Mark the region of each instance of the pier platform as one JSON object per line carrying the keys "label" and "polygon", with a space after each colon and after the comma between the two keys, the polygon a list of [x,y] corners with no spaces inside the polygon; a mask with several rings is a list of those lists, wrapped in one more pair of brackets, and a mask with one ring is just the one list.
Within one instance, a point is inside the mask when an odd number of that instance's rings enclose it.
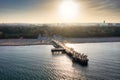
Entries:
{"label": "pier platform", "polygon": [[87,65],[89,60],[87,57],[87,55],[83,54],[80,53],[76,51],[72,48],[67,47],[65,44],[57,40],[54,40],[53,38],[52,43],[52,44],[55,48],[51,50],[52,53],[56,52],[60,52],[65,53],[69,56],[71,57],[73,62],[76,62],[82,65]]}

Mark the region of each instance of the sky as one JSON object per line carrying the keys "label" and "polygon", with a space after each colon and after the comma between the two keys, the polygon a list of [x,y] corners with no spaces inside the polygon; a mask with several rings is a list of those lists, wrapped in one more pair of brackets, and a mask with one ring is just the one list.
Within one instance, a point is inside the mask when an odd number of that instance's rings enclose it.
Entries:
{"label": "sky", "polygon": [[120,21],[120,0],[0,0],[0,23],[100,23],[104,21],[105,20],[106,22],[119,23]]}

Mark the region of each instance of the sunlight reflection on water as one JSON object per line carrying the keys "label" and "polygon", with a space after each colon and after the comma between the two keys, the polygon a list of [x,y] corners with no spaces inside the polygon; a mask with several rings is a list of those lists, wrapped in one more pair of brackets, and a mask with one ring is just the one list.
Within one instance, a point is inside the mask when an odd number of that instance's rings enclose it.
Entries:
{"label": "sunlight reflection on water", "polygon": [[70,80],[75,79],[87,80],[85,79],[92,80],[100,79],[105,80],[111,80],[111,79],[115,80],[119,80],[120,78],[120,68],[119,70],[120,64],[120,44],[119,42],[117,43],[90,43],[72,44],[65,44],[69,47],[71,47],[75,49],[76,51],[87,54],[89,59],[89,65],[85,67],[82,66],[76,63],[73,63],[70,57],[69,58],[66,54],[52,55],[51,50],[54,47],[50,45],[26,46],[1,46],[0,49],[0,80],[53,80],[66,79]]}

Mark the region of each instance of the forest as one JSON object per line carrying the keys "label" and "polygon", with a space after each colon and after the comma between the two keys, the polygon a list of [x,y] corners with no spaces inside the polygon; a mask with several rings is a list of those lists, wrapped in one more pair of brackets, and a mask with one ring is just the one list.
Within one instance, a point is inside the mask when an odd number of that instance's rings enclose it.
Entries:
{"label": "forest", "polygon": [[88,37],[120,37],[120,27],[112,26],[87,26],[88,27],[80,26],[65,26],[59,27],[55,26],[43,25],[42,26],[38,25],[31,25],[27,26],[19,25],[11,26],[13,25],[0,25],[0,39],[18,38],[37,38],[38,36],[39,35],[47,37],[53,37],[55,35],[60,35],[58,36],[69,38],[67,37],[71,38],[75,38]]}

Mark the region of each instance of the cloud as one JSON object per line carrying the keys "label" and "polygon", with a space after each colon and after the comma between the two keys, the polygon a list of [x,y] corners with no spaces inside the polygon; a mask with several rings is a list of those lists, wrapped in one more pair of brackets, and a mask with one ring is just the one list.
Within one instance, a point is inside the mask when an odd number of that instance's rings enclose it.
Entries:
{"label": "cloud", "polygon": [[[0,18],[4,21],[12,22],[11,20],[14,18],[13,22],[14,21],[24,21],[22,20],[27,21],[27,20],[30,21],[32,20],[35,21],[33,20],[37,21],[35,20],[41,21],[39,20],[43,21],[47,21],[47,19],[49,23],[53,17],[54,21],[58,20],[59,23],[57,12],[57,11],[59,4],[64,0],[0,0]],[[80,5],[81,9],[80,14],[84,16],[81,19],[81,16],[78,16],[78,21],[81,20],[81,22],[84,18],[85,20],[83,21],[93,21],[97,20],[99,21],[107,19],[109,21],[113,21],[115,22],[120,21],[120,19],[117,19],[120,17],[119,13],[120,15],[120,0],[76,0],[76,2],[80,3]]]}
{"label": "cloud", "polygon": [[31,8],[37,5],[41,5],[41,6],[45,4],[43,3],[47,3],[45,2],[49,0],[0,0],[0,11],[5,11],[14,10],[18,10],[18,11],[26,9]]}
{"label": "cloud", "polygon": [[[62,1],[60,0],[0,0],[0,11],[3,10],[1,11],[6,10],[21,10],[34,7],[37,5],[40,5],[41,7],[48,3],[50,3],[56,1]],[[83,2],[88,5],[85,5],[89,7],[88,8],[95,10],[106,10],[120,12],[120,8],[119,10],[120,6],[120,0],[76,0],[82,2]]]}
{"label": "cloud", "polygon": [[87,3],[88,7],[95,10],[106,10],[113,11],[120,12],[120,0],[84,0],[85,3]]}

